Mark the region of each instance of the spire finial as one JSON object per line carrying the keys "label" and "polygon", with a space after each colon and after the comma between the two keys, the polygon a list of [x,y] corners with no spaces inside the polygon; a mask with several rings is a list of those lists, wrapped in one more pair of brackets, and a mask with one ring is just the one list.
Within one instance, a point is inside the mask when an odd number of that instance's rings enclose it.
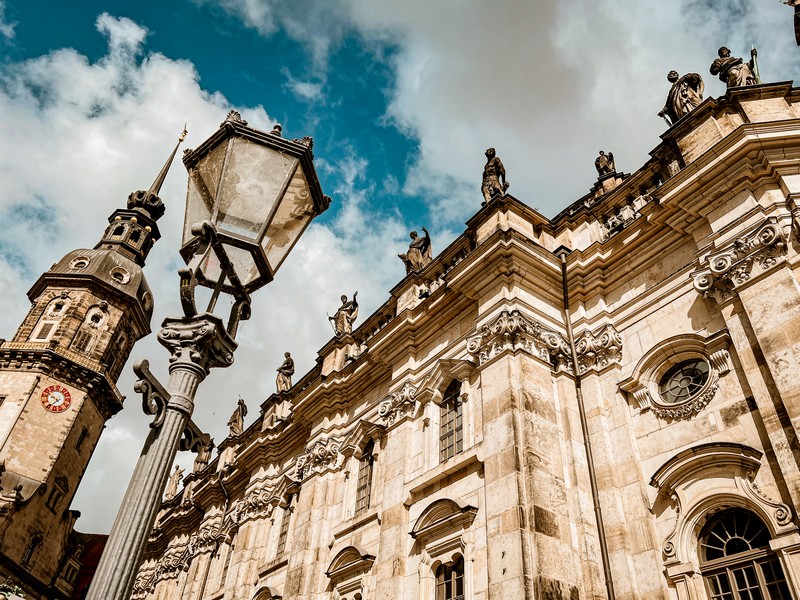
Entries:
{"label": "spire finial", "polygon": [[169,170],[179,146],[183,141],[188,133],[186,123],[184,123],[184,127],[176,145],[169,157],[148,191],[148,196],[151,194],[157,196]]}

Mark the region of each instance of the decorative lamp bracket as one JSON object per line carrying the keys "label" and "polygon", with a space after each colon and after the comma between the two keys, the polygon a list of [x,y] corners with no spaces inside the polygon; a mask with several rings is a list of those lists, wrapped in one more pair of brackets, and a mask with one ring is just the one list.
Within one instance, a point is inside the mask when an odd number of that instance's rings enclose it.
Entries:
{"label": "decorative lamp bracket", "polygon": [[216,228],[209,220],[193,224],[191,231],[197,240],[192,251],[192,257],[185,268],[179,269],[180,283],[180,296],[184,315],[190,318],[198,315],[195,299],[195,289],[199,282],[197,275],[201,270],[203,264],[209,259],[212,252],[219,262],[220,274],[212,293],[206,312],[212,313],[226,280],[233,289],[234,303],[232,307],[227,326],[228,333],[235,338],[238,327],[239,321],[249,319],[251,315],[250,302],[250,296],[245,290],[223,245],[217,235]]}
{"label": "decorative lamp bracket", "polygon": [[[149,361],[144,359],[134,364],[133,369],[139,379],[134,384],[134,391],[142,394],[142,404],[143,412],[148,415],[155,415],[150,425],[151,428],[160,428],[164,420],[167,406],[171,397],[169,393],[149,370]],[[184,451],[191,451],[197,453],[201,446],[207,446],[211,440],[210,434],[202,432],[198,426],[189,418],[186,423],[180,442],[179,450]]]}
{"label": "decorative lamp bracket", "polygon": [[142,409],[145,414],[155,416],[150,425],[151,428],[159,428],[162,424],[165,417],[167,404],[171,396],[156,378],[149,370],[149,361],[145,359],[137,362],[133,365],[133,369],[138,378],[134,385],[134,390],[138,393],[142,393]]}

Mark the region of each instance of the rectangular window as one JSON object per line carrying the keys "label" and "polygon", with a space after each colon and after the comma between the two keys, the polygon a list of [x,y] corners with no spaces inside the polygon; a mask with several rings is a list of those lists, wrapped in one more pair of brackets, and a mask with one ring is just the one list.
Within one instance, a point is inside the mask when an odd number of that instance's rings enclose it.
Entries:
{"label": "rectangular window", "polygon": [[457,454],[463,451],[463,425],[462,402],[457,398],[453,398],[445,402],[440,407],[440,462],[443,462],[453,457]]}
{"label": "rectangular window", "polygon": [[42,322],[39,326],[37,331],[31,338],[31,340],[36,341],[45,341],[49,339],[55,328],[57,324],[56,322]]}
{"label": "rectangular window", "polygon": [[365,448],[361,458],[359,460],[359,467],[357,485],[356,502],[355,515],[357,516],[367,511],[370,505],[370,501],[373,473],[374,465],[373,442],[370,442]]}
{"label": "rectangular window", "polygon": [[60,501],[64,494],[62,490],[58,487],[54,487],[51,491],[46,503],[47,507],[52,511],[55,512]]}
{"label": "rectangular window", "polygon": [[223,587],[225,585],[231,562],[237,536],[235,533],[230,543],[227,547],[226,558],[223,566],[223,570],[221,575],[219,587]]}
{"label": "rectangular window", "polygon": [[39,534],[33,536],[24,553],[22,557],[22,563],[26,565],[30,563],[36,550],[40,544],[42,539]]}
{"label": "rectangular window", "polygon": [[7,397],[8,396],[2,395],[0,395],[0,407],[4,404]]}
{"label": "rectangular window", "polygon": [[85,331],[80,330],[75,336],[72,343],[72,349],[78,352],[88,352],[93,338],[91,334]]}
{"label": "rectangular window", "polygon": [[88,436],[88,432],[87,428],[83,428],[80,433],[75,445],[75,449],[80,452],[83,444]]}
{"label": "rectangular window", "polygon": [[293,510],[291,505],[292,501],[292,496],[290,495],[286,506],[283,511],[276,552],[276,557],[280,557],[285,551],[289,528],[291,515]]}

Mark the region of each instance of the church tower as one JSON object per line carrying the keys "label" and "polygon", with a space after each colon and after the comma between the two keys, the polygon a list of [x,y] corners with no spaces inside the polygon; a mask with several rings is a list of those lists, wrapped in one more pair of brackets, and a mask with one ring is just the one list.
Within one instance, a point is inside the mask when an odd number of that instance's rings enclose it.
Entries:
{"label": "church tower", "polygon": [[154,300],[142,270],[148,253],[160,236],[157,221],[166,210],[158,194],[176,152],[185,135],[185,131],[150,189],[131,193],[126,208],[114,211],[99,243],[92,249],[72,250],[36,281],[28,293],[32,306],[13,338],[0,344],[0,581],[8,577],[22,585],[28,598],[70,598],[81,563],[83,540],[72,528],[80,513],[68,509],[107,421],[122,408],[123,398],[115,384],[135,342],[149,333]]}

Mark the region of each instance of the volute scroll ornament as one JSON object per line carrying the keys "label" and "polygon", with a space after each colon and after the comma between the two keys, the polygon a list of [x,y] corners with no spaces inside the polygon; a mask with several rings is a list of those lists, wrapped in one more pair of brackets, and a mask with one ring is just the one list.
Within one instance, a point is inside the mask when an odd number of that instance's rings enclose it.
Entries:
{"label": "volute scroll ornament", "polygon": [[756,229],[736,239],[721,250],[711,253],[702,260],[700,269],[692,274],[694,289],[705,297],[713,297],[718,304],[729,300],[736,292],[736,288],[744,284],[754,276],[763,273],[784,260],[787,253],[787,232],[777,217],[769,217]]}
{"label": "volute scroll ornament", "polygon": [[[555,372],[564,371],[570,373],[574,371],[570,346],[565,336],[522,314],[518,309],[510,311],[504,310],[491,322],[480,327],[477,334],[467,339],[467,352],[477,357],[479,364],[483,364],[502,352],[508,350],[514,351],[521,350],[533,355],[549,363]],[[620,364],[622,357],[622,340],[618,331],[609,323],[592,332],[587,330],[576,336],[575,342],[578,359],[578,368],[581,375],[593,370],[600,370],[612,364]]]}
{"label": "volute scroll ornament", "polygon": [[417,401],[416,400],[417,388],[408,382],[406,382],[401,389],[393,393],[379,404],[378,409],[378,415],[386,421],[387,425],[391,425],[395,421],[400,419],[404,416],[412,413]]}
{"label": "volute scroll ornament", "polygon": [[326,438],[321,438],[316,441],[306,449],[306,453],[298,457],[295,467],[295,473],[302,473],[302,479],[312,473],[322,473],[326,471],[335,469],[339,463],[340,449],[342,442],[339,438],[333,436]]}
{"label": "volute scroll ornament", "polygon": [[570,351],[568,343],[562,334],[546,328],[540,323],[524,316],[517,309],[510,311],[504,310],[491,322],[480,327],[478,334],[467,339],[467,352],[477,357],[479,364],[484,364],[495,356],[506,350],[523,350],[548,362],[557,370],[570,369]]}

